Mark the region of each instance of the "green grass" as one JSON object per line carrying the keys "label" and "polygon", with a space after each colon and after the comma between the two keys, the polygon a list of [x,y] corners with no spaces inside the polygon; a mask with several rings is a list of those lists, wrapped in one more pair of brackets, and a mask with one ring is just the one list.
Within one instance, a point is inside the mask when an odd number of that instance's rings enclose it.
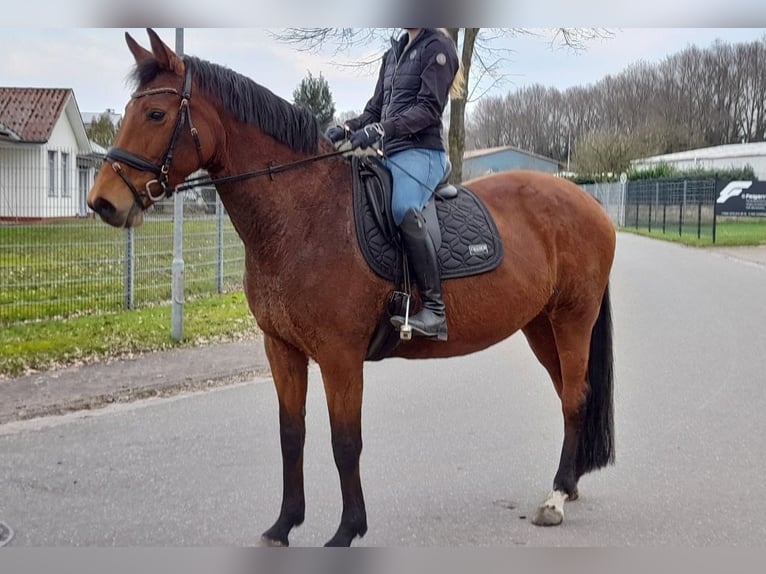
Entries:
{"label": "green grass", "polygon": [[712,235],[712,223],[703,224],[699,240],[697,236],[697,226],[685,226],[682,230],[682,235],[678,234],[677,228],[672,230],[668,229],[667,233],[663,234],[661,229],[654,229],[650,232],[646,229],[636,229],[632,227],[620,228],[620,231],[630,232],[635,234],[698,247],[713,246],[752,246],[766,244],[766,221],[761,218],[742,219],[736,222],[718,221],[716,227],[716,240],[713,244]]}
{"label": "green grass", "polygon": [[716,241],[715,245],[722,246],[749,245],[747,246],[766,244],[766,219],[754,217],[749,219],[736,222],[718,222],[716,228]]}
{"label": "green grass", "polygon": [[14,376],[30,371],[44,370],[97,360],[156,350],[192,346],[256,336],[258,332],[257,326],[249,310],[243,293],[234,293],[187,301],[184,306],[184,340],[179,343],[173,341],[170,333],[171,309],[169,304],[149,308],[99,316],[83,316],[66,320],[51,320],[3,327],[0,336],[0,376]]}
{"label": "green grass", "polygon": [[[119,311],[125,308],[125,289],[127,232],[109,227],[99,220],[76,220],[42,224],[0,225],[0,326],[20,322]],[[169,300],[170,296],[173,231],[173,221],[149,218],[143,226],[134,231],[134,306],[141,307]],[[184,228],[185,294],[189,296],[216,293],[218,238],[215,218],[185,220]],[[229,220],[225,217],[223,238],[224,290],[240,289],[243,270],[243,247]]]}

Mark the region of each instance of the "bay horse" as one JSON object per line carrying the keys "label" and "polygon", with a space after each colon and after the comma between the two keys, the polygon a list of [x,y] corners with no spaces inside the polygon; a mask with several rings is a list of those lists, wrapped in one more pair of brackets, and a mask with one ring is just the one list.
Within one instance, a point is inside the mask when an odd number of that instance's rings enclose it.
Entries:
{"label": "bay horse", "polygon": [[[311,113],[285,101],[252,80],[229,69],[192,56],[179,57],[149,28],[151,51],[140,46],[127,32],[124,37],[136,63],[132,75],[137,87],[126,107],[122,125],[88,196],[88,205],[107,223],[117,227],[140,226],[144,210],[161,197],[172,194],[187,177],[202,167],[208,172],[245,248],[244,290],[251,311],[261,331],[278,399],[284,491],[278,520],[262,535],[261,544],[288,546],[291,529],[303,523],[305,510],[303,464],[308,368],[310,358],[319,365],[329,412],[332,448],[340,480],[343,507],[339,526],[327,546],[347,546],[368,530],[360,473],[363,370],[368,346],[392,286],[372,272],[361,254],[353,222],[352,175],[347,158],[337,156]],[[614,463],[612,325],[608,284],[617,240],[614,227],[598,202],[572,182],[548,174],[512,170],[464,182],[483,201],[497,224],[505,257],[493,271],[444,282],[443,293],[448,312],[449,340],[445,342],[414,338],[399,345],[392,355],[412,359],[452,357],[480,351],[522,330],[533,352],[549,374],[562,405],[564,437],[552,490],[531,519],[535,525],[560,525],[564,516],[564,502],[576,499],[581,475]],[[258,168],[257,177],[238,177]]]}

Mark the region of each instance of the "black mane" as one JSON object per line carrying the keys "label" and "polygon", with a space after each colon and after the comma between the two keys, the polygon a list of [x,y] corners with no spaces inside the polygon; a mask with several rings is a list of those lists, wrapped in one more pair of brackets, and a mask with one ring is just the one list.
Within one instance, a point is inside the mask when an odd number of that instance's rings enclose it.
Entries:
{"label": "black mane", "polygon": [[[243,122],[256,125],[259,129],[295,151],[310,154],[316,153],[321,132],[316,118],[310,110],[292,104],[250,79],[223,66],[211,63],[192,56],[184,56],[185,65],[190,68],[199,88],[209,96],[219,99],[225,108]],[[138,86],[146,85],[163,71],[155,59],[147,59],[137,64],[131,76]]]}

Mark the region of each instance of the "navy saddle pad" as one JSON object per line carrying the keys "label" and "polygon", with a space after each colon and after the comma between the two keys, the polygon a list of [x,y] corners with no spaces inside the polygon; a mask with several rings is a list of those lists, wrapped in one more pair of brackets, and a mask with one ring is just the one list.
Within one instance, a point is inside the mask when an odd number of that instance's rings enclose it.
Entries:
{"label": "navy saddle pad", "polygon": [[[481,200],[469,189],[463,186],[440,186],[423,213],[430,233],[438,250],[442,281],[484,273],[495,269],[503,260],[503,247],[495,222]],[[398,232],[391,215],[391,175],[387,168],[375,157],[352,156],[355,224],[361,250],[368,264],[376,274],[384,279],[399,283],[403,277],[402,250]]]}

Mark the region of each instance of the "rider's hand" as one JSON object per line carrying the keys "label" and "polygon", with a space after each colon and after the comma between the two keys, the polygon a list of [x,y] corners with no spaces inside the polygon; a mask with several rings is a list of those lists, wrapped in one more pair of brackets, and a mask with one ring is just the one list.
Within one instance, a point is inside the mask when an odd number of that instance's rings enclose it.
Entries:
{"label": "rider's hand", "polygon": [[346,138],[348,131],[344,126],[333,126],[326,131],[325,135],[329,138],[331,142],[336,143]]}
{"label": "rider's hand", "polygon": [[353,132],[350,137],[350,142],[353,149],[359,148],[366,149],[382,139],[385,135],[385,132],[380,123],[373,123]]}

